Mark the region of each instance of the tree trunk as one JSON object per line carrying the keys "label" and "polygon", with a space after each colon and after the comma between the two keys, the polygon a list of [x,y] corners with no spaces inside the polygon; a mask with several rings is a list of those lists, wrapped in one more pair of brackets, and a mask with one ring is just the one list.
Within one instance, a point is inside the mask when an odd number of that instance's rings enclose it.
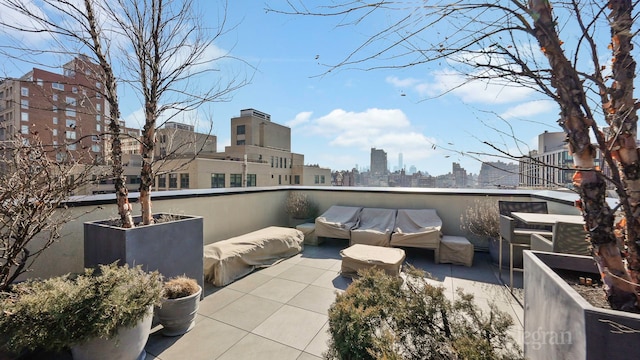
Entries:
{"label": "tree trunk", "polygon": [[550,84],[556,89],[557,101],[561,109],[559,123],[566,133],[570,152],[573,156],[575,168],[574,183],[581,199],[579,206],[583,214],[593,249],[593,254],[602,274],[608,299],[613,309],[628,310],[637,310],[635,288],[627,272],[620,252],[617,246],[617,241],[614,231],[614,213],[606,202],[606,183],[602,172],[595,164],[596,148],[590,143],[589,130],[598,131],[594,120],[586,116],[583,109],[587,108],[586,96],[577,72],[565,56],[561,47],[562,43],[557,34],[551,7],[547,0],[529,0],[530,14],[534,20],[534,34],[550,64],[553,76]]}

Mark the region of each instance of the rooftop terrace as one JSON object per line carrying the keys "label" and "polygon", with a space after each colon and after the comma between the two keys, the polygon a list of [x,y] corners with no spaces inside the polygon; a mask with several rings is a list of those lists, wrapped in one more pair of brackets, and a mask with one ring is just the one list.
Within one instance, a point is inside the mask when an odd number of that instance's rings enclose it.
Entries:
{"label": "rooftop terrace", "polygon": [[[327,311],[337,293],[345,290],[351,280],[340,276],[340,250],[348,246],[348,241],[330,239],[319,246],[306,246],[303,252],[276,265],[255,272],[221,289],[207,283],[198,314],[197,325],[191,332],[179,337],[162,337],[159,326],[154,328],[146,347],[149,359],[311,359],[320,358],[326,349],[329,336]],[[531,199],[548,201],[550,212],[575,214],[572,194],[545,191],[541,192],[505,190],[431,189],[303,187],[278,187],[274,188],[196,190],[154,193],[154,212],[170,212],[203,216],[205,244],[210,243],[272,225],[289,226],[289,219],[284,210],[285,200],[290,191],[306,192],[317,204],[321,213],[332,205],[342,205],[397,208],[435,208],[443,221],[444,235],[465,235],[460,228],[460,214],[474,199],[485,198],[500,200]],[[513,336],[522,344],[523,338],[523,307],[499,280],[497,266],[491,264],[485,239],[471,239],[476,248],[473,267],[434,263],[432,250],[408,249],[406,262],[425,270],[435,276],[434,283],[444,286],[451,299],[455,299],[455,289],[460,287],[474,295],[479,306],[487,310],[490,300],[514,318]],[[73,199],[73,211],[76,218],[63,229],[63,239],[52,247],[38,262],[32,276],[43,277],[79,271],[83,266],[82,222],[113,217],[116,212],[112,195],[100,195]],[[515,285],[521,287],[521,276]],[[503,279],[508,277],[507,271],[503,271]]]}

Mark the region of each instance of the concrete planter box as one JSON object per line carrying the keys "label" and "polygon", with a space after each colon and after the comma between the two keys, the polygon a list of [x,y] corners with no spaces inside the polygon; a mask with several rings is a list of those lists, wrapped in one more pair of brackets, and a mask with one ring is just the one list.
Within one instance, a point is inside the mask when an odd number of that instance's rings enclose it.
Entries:
{"label": "concrete planter box", "polygon": [[591,257],[575,255],[542,252],[524,251],[524,290],[525,294],[524,307],[524,345],[525,357],[531,359],[628,359],[636,354],[640,335],[640,315],[631,313],[599,308],[592,306],[557,274],[554,269],[570,270],[586,273],[593,273],[595,278],[599,278],[597,266]]}
{"label": "concrete planter box", "polygon": [[[200,286],[204,287],[203,262],[203,218],[198,216],[172,215],[177,220],[127,229],[110,225],[108,221],[97,221],[84,223],[84,267],[93,267],[99,264],[108,264],[118,260],[119,265],[129,264],[130,266],[141,265],[144,270],[149,271],[157,270],[166,278],[182,275],[196,279]],[[155,218],[169,214],[154,214]],[[134,218],[135,223],[139,222],[140,218]]]}

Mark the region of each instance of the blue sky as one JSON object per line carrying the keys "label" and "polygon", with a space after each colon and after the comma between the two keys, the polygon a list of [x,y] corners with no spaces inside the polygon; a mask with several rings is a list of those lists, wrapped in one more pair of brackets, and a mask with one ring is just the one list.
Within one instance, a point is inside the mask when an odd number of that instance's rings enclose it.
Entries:
{"label": "blue sky", "polygon": [[[486,141],[517,155],[537,147],[537,135],[544,131],[561,131],[556,122],[558,110],[554,104],[529,89],[479,83],[453,88],[460,83],[460,77],[446,61],[404,69],[374,70],[341,69],[327,73],[327,64],[335,64],[346,56],[380,26],[384,25],[387,14],[381,12],[364,26],[338,26],[340,18],[291,16],[267,12],[263,2],[229,1],[228,15],[229,32],[215,44],[213,51],[227,52],[232,56],[242,59],[250,66],[235,61],[221,64],[223,69],[252,78],[250,84],[238,90],[230,102],[216,103],[206,109],[213,118],[213,133],[218,139],[218,151],[230,142],[230,118],[239,115],[241,109],[253,108],[270,114],[273,121],[292,128],[292,151],[304,154],[306,163],[338,170],[369,167],[370,149],[374,147],[386,150],[391,171],[398,163],[398,154],[402,152],[406,168],[413,166],[434,176],[451,172],[452,162],[459,162],[469,172],[478,173],[481,163],[469,153],[497,153],[481,142]],[[138,127],[141,122],[141,106],[123,89],[121,97],[121,112],[128,125]],[[219,9],[207,1],[199,1],[205,21],[216,27]],[[16,72],[27,71],[31,65],[5,61],[1,73],[16,76]],[[272,7],[285,6],[283,1],[270,1]],[[197,81],[201,85],[213,80],[204,78]],[[480,156],[484,160],[497,160],[491,157]],[[511,134],[521,140],[515,142]],[[450,89],[446,95],[437,96]]]}

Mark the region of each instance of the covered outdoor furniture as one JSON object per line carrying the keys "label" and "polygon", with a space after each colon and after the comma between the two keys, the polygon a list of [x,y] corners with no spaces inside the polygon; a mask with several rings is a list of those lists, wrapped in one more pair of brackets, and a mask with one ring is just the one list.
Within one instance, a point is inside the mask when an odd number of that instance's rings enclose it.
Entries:
{"label": "covered outdoor furniture", "polygon": [[396,209],[372,208],[363,208],[360,213],[358,225],[351,230],[350,245],[362,244],[389,247],[391,235],[394,228],[396,217]]}
{"label": "covered outdoor furniture", "polygon": [[272,226],[236,237],[206,245],[204,249],[204,272],[205,280],[211,282],[216,286],[224,286],[250,273],[256,268],[270,266],[282,259],[290,257],[302,251],[303,247],[304,236],[301,231],[290,228]]}
{"label": "covered outdoor furniture", "polygon": [[441,231],[442,225],[442,221],[435,209],[399,209],[396,216],[395,229],[390,241],[391,246],[402,247],[413,247],[430,249],[434,250],[436,264],[439,260],[439,246],[442,235]]}
{"label": "covered outdoor furniture", "polygon": [[322,243],[321,239],[318,239],[318,238],[315,233],[315,223],[304,223],[296,226],[296,229],[301,231],[304,235],[304,244],[307,245],[318,245]]}
{"label": "covered outdoor furniture", "polygon": [[474,247],[467,238],[460,236],[456,236],[444,235],[440,241],[439,254],[439,263],[449,263],[471,267],[473,263],[474,251]]}
{"label": "covered outdoor furniture", "polygon": [[398,276],[401,270],[401,266],[406,256],[404,250],[395,248],[383,247],[360,244],[355,244],[345,249],[341,250],[340,254],[342,258],[341,273],[344,276],[352,277],[357,275],[358,270],[364,269],[372,267],[380,268],[388,274],[394,276]]}
{"label": "covered outdoor furniture", "polygon": [[587,233],[583,224],[577,223],[573,223],[557,222],[553,228],[553,234],[551,239],[545,237],[539,234],[531,234],[531,250],[535,250],[562,253],[581,255],[591,255],[586,238]]}
{"label": "covered outdoor furniture", "polygon": [[316,236],[321,237],[345,239],[350,239],[350,233],[351,229],[357,226],[362,207],[341,206],[335,205],[316,218],[315,223],[315,230]]}

